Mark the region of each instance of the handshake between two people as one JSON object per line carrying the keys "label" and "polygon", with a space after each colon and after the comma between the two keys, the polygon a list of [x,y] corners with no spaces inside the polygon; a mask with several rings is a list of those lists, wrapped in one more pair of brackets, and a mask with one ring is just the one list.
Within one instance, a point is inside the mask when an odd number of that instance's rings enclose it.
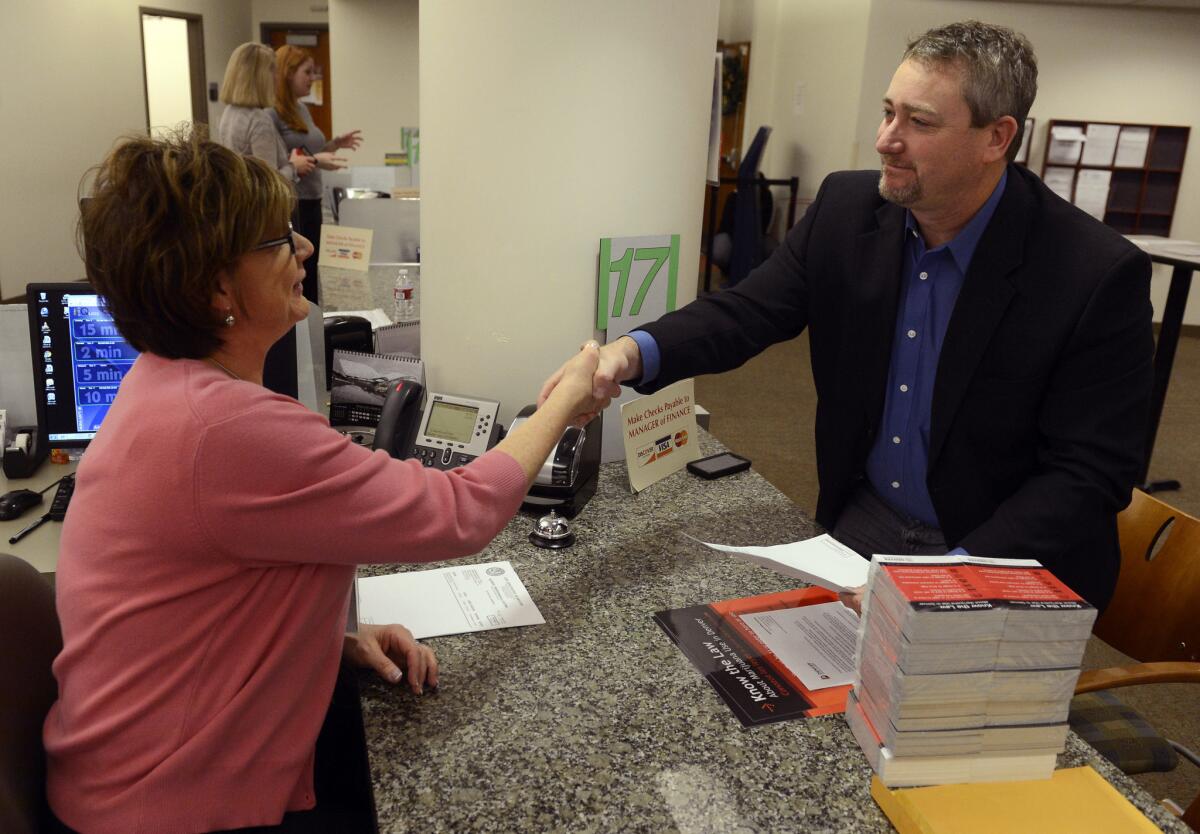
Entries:
{"label": "handshake between two people", "polygon": [[539,394],[537,406],[540,410],[549,400],[561,398],[577,407],[572,424],[581,427],[598,415],[621,393],[621,382],[640,377],[642,373],[640,350],[636,342],[628,336],[623,336],[609,344],[602,346],[591,340],[582,346],[581,351],[566,362],[546,380]]}

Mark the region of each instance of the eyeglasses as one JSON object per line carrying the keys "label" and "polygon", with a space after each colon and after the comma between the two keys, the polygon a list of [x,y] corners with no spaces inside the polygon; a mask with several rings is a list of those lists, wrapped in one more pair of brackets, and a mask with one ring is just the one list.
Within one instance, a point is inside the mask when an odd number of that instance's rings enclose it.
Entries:
{"label": "eyeglasses", "polygon": [[296,256],[296,247],[294,239],[294,229],[289,221],[287,235],[281,237],[268,240],[262,242],[253,247],[250,251],[257,251],[272,248],[286,243],[289,247],[292,256]]}

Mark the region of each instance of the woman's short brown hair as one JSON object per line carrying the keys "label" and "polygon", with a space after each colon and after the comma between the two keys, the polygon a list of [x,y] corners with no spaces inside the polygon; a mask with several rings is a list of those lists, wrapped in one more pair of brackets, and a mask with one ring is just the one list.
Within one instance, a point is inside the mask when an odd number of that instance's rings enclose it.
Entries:
{"label": "woman's short brown hair", "polygon": [[212,303],[221,274],[261,241],[285,233],[292,208],[292,192],[288,183],[267,164],[208,141],[202,129],[155,138],[133,137],[121,142],[96,169],[90,200],[85,201],[78,231],[87,276],[94,289],[105,298],[117,328],[133,347],[169,358],[205,358],[221,345],[222,322]]}

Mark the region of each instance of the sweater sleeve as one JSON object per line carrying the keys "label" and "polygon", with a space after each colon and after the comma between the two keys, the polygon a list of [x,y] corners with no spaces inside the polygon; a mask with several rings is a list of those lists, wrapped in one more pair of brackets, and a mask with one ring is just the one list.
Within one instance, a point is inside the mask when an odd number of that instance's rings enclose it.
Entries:
{"label": "sweater sleeve", "polygon": [[283,397],[270,397],[260,405],[202,429],[194,463],[193,499],[197,523],[214,548],[230,557],[265,565],[283,562],[350,563],[418,562],[466,556],[483,549],[516,512],[527,488],[520,465],[504,452],[491,451],[465,467],[446,472],[422,466],[418,461],[400,461],[357,445],[328,426],[326,419]]}
{"label": "sweater sleeve", "polygon": [[278,170],[288,180],[294,182],[298,179],[293,165],[289,160],[289,154],[281,136],[267,110],[256,112],[249,125],[249,135],[250,155],[262,160]]}

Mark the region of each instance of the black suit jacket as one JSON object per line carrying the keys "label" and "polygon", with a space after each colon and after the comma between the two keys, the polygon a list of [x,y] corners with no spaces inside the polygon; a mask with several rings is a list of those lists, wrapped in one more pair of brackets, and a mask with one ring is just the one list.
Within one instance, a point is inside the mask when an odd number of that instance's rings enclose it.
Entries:
{"label": "black suit jacket", "polygon": [[[1128,502],[1143,456],[1153,357],[1148,257],[1120,236],[1052,193],[1028,170],[1009,165],[1006,189],[977,247],[946,332],[933,391],[927,485],[948,545],[982,556],[1036,558],[1082,596],[1103,609],[1111,596],[1120,565],[1115,516]],[[809,210],[770,259],[734,288],[707,296],[642,328],[653,336],[662,350],[661,373],[644,392],[690,376],[733,369],[768,346],[809,329],[813,375],[817,390],[816,445],[820,491],[816,519],[830,530],[860,479],[881,421],[901,285],[904,210],[879,198],[877,172],[844,172],[828,176]]]}

